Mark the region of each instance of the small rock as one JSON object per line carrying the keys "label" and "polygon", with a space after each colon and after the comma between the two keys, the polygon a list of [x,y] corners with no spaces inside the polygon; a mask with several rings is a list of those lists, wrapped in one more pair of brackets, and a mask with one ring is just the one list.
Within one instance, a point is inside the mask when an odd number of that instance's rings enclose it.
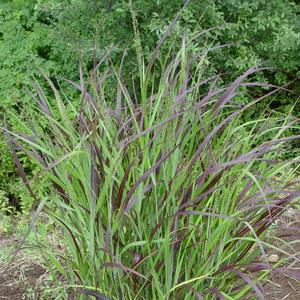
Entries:
{"label": "small rock", "polygon": [[277,263],[279,260],[279,256],[276,254],[270,254],[272,255],[268,256],[267,261],[270,263]]}

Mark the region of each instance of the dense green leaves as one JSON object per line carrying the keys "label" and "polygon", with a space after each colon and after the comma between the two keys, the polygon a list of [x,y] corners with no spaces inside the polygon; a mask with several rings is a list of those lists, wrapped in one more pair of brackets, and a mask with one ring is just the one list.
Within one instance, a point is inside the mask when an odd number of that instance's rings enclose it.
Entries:
{"label": "dense green leaves", "polygon": [[[1,93],[1,104],[14,102],[20,95],[20,88],[29,84],[30,76],[37,73],[37,67],[41,67],[52,76],[64,75],[69,78],[76,78],[79,59],[85,60],[89,68],[92,68],[93,47],[96,42],[99,57],[111,45],[115,45],[113,58],[120,58],[126,46],[130,51],[126,61],[130,66],[135,59],[133,39],[135,39],[130,8],[127,0],[102,2],[92,0],[58,1],[53,0],[41,1],[19,1],[1,2],[0,9],[1,16],[0,27],[1,36],[0,49],[1,67],[0,71]],[[274,78],[265,78],[275,83],[284,83],[298,72],[300,57],[300,19],[297,13],[299,7],[292,1],[280,0],[272,1],[260,0],[242,1],[238,0],[222,1],[200,1],[192,0],[173,30],[173,37],[180,48],[182,34],[191,35],[195,32],[216,26],[216,29],[193,41],[195,55],[206,45],[223,45],[233,43],[233,45],[220,51],[218,55],[209,61],[209,69],[212,73],[228,71],[231,77],[262,61],[280,69],[274,73]],[[132,5],[137,17],[144,56],[148,58],[157,41],[182,5],[182,1],[155,1],[135,0]],[[169,48],[171,40],[162,47],[162,56]],[[124,74],[131,73],[132,69],[127,69]]]}

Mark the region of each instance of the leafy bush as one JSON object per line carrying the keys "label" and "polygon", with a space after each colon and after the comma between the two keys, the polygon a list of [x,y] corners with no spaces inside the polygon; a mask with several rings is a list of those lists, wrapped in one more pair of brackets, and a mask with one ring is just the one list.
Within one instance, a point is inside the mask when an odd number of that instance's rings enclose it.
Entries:
{"label": "leafy bush", "polygon": [[[197,71],[189,70],[190,49],[184,43],[175,57],[165,56],[162,67],[156,68],[157,51],[153,51],[149,66],[138,65],[140,78],[139,92],[131,94],[123,79],[122,69],[111,66],[102,72],[100,68],[94,70],[86,84],[82,71],[80,83],[70,82],[81,91],[82,101],[80,109],[74,108],[75,118],[70,118],[66,110],[73,106],[72,99],[65,104],[53,82],[45,76],[54,93],[55,105],[42,96],[39,105],[32,113],[36,121],[33,128],[23,121],[18,125],[26,131],[27,136],[12,132],[6,127],[5,131],[18,168],[39,210],[43,209],[62,228],[64,249],[57,253],[46,243],[42,249],[54,275],[60,273],[69,285],[82,295],[93,295],[103,299],[188,299],[192,297],[242,299],[253,289],[259,298],[264,298],[258,284],[271,272],[287,272],[285,268],[257,261],[258,256],[274,246],[266,242],[265,237],[271,224],[299,195],[297,184],[292,181],[294,171],[292,161],[280,161],[277,154],[285,150],[284,145],[298,137],[283,137],[285,130],[296,123],[288,117],[274,119],[267,115],[241,124],[239,118],[248,110],[275,91],[242,105],[237,101],[240,88],[247,77],[261,69],[251,68],[228,86],[216,87],[214,77],[207,81],[202,77],[205,60],[197,58]],[[15,150],[20,148],[42,168],[34,180],[45,177],[52,181],[55,195],[49,202],[42,200],[31,190]],[[115,76],[115,101],[111,102],[111,81],[106,75]],[[208,85],[208,93],[201,94],[200,85]],[[54,111],[60,112],[54,117]]]}
{"label": "leafy bush", "polygon": [[[62,1],[52,0],[40,1],[36,0],[26,1],[15,0],[11,1],[2,1],[0,7],[0,29],[1,35],[0,48],[1,62],[0,79],[2,84],[1,95],[1,105],[16,105],[15,100],[25,96],[21,88],[30,84],[30,77],[37,73],[37,67],[42,67],[47,74],[53,76],[65,76],[69,78],[76,78],[79,59],[86,60],[89,69],[92,69],[92,55],[94,42],[97,46],[97,57],[101,56],[113,43],[115,47],[111,57],[119,60],[125,47],[129,47],[127,75],[133,71],[132,66],[135,59],[134,42],[135,36],[132,24],[131,9],[136,13],[144,55],[148,59],[157,41],[182,6],[182,1],[155,1],[135,0],[130,8],[127,0],[115,1],[105,1],[101,4],[97,1],[68,0]],[[208,60],[209,65],[208,69],[210,73],[228,72],[232,78],[246,69],[263,61],[267,61],[269,65],[279,68],[271,79],[269,72],[267,80],[274,83],[285,83],[299,71],[300,27],[300,19],[297,13],[300,7],[293,1],[280,0],[276,1],[254,0],[245,2],[240,0],[220,1],[205,0],[201,2],[191,0],[185,11],[173,30],[173,38],[162,47],[162,58],[169,48],[169,43],[175,42],[179,49],[183,34],[191,36],[198,31],[216,27],[193,41],[194,52],[212,43],[214,47],[218,45],[233,44],[225,48],[219,54]]]}

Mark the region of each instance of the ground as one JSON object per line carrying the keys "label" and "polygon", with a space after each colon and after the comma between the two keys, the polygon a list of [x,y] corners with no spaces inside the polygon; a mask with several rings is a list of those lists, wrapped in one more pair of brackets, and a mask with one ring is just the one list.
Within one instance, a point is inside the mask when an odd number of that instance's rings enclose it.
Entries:
{"label": "ground", "polygon": [[39,259],[23,251],[13,263],[9,266],[3,263],[3,261],[9,261],[11,249],[20,241],[10,238],[0,236],[0,250],[2,262],[0,265],[0,299],[20,300],[39,299],[39,290],[47,273],[44,267],[39,263]]}
{"label": "ground", "polygon": [[[292,216],[286,216],[279,221],[278,227],[276,231],[276,236],[282,239],[288,243],[285,250],[290,254],[293,254],[298,261],[290,267],[290,270],[297,274],[300,280],[300,214],[297,213]],[[265,294],[267,300],[300,300],[300,282],[294,279],[289,276],[285,276],[281,274],[274,274],[271,279],[269,283],[264,287]]]}

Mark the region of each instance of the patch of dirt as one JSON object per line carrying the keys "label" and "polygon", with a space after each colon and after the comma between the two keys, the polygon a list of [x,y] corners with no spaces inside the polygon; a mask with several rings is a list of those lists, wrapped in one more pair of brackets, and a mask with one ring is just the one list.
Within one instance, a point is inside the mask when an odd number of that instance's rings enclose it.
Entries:
{"label": "patch of dirt", "polygon": [[[4,299],[15,300],[32,300],[39,299],[38,294],[38,290],[42,280],[46,272],[44,268],[38,263],[38,259],[34,261],[34,257],[28,256],[23,256],[19,258],[9,266],[5,265],[4,262],[0,262],[0,300]],[[10,253],[7,249],[11,246],[15,246],[18,241],[16,240],[3,237],[0,236],[0,254],[5,253],[4,256]]]}
{"label": "patch of dirt", "polygon": [[[286,255],[287,259],[286,265],[281,268],[288,268],[288,270],[285,274],[283,273],[277,273],[271,276],[268,283],[264,286],[264,294],[267,300],[300,300],[300,231],[300,214],[296,213],[291,215],[285,216],[279,220],[277,229],[275,233],[277,237],[282,239],[287,245],[282,249],[289,253],[289,256]],[[285,254],[273,252],[268,254],[276,253],[279,257],[283,257]],[[296,276],[298,279],[297,281],[292,275]]]}
{"label": "patch of dirt", "polygon": [[[25,271],[19,268],[15,268],[14,270],[9,269],[7,274],[2,275],[0,279],[0,299],[4,299],[19,300],[23,299],[25,300],[32,299],[32,300],[37,298],[32,294],[32,298],[29,296],[30,290],[34,290],[37,285],[37,282],[40,278],[45,272],[45,269],[38,265],[31,264],[33,265],[28,266]],[[36,294],[36,292],[33,293]]]}

